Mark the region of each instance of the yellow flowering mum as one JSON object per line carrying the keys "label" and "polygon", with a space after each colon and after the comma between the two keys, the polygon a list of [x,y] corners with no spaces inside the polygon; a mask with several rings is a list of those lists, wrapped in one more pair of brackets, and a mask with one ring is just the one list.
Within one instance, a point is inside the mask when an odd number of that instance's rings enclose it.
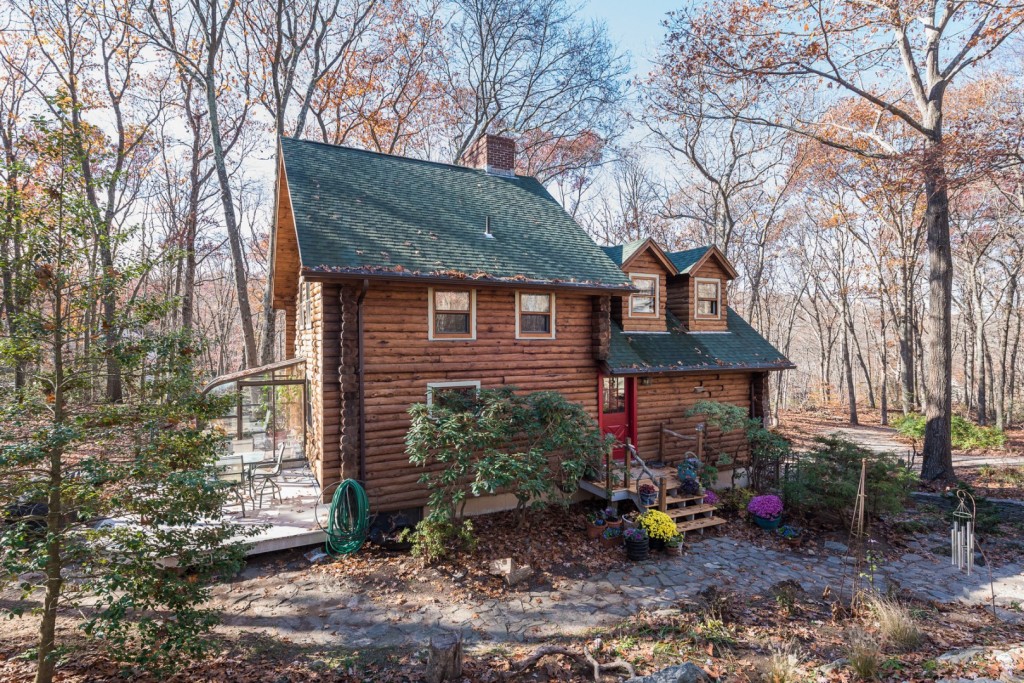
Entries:
{"label": "yellow flowering mum", "polygon": [[645,530],[651,539],[667,541],[677,534],[676,526],[673,520],[666,514],[657,510],[648,510],[637,517],[637,525]]}

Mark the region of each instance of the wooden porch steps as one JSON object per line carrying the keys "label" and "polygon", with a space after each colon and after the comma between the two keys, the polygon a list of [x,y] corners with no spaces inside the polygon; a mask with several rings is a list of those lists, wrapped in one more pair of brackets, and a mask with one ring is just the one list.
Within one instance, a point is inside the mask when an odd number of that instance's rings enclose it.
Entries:
{"label": "wooden porch steps", "polygon": [[682,517],[693,517],[707,513],[712,513],[716,511],[717,507],[713,505],[705,504],[700,504],[674,508],[670,508],[666,510],[666,514],[670,517],[674,519]]}
{"label": "wooden porch steps", "polygon": [[713,516],[708,517],[700,517],[692,520],[676,523],[677,531],[682,532],[703,531],[703,529],[727,523],[727,520]]}

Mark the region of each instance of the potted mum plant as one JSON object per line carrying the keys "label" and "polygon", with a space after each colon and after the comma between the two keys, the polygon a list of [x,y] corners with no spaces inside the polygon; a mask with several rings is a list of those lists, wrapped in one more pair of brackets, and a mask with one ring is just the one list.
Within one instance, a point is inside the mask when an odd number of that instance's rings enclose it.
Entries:
{"label": "potted mum plant", "polygon": [[614,547],[622,543],[622,529],[617,526],[607,526],[602,533],[601,540],[602,545],[609,547]]}
{"label": "potted mum plant", "polygon": [[606,527],[606,521],[602,512],[596,512],[588,516],[587,534],[588,538],[593,539],[599,538]]}
{"label": "potted mum plant", "polygon": [[625,531],[623,535],[628,559],[632,561],[642,561],[647,559],[649,555],[649,539],[647,534],[642,528],[630,528]]}
{"label": "potted mum plant", "polygon": [[659,492],[657,487],[650,483],[643,483],[638,486],[637,490],[642,506],[649,507],[655,505],[657,502]]}
{"label": "potted mum plant", "polygon": [[663,550],[667,541],[677,534],[675,522],[666,514],[658,510],[651,509],[644,512],[637,517],[637,527],[646,531],[650,544],[651,549],[658,550]]}
{"label": "potted mum plant", "polygon": [[756,524],[763,529],[769,530],[773,530],[778,528],[780,524],[783,510],[783,504],[781,499],[775,495],[768,494],[754,497],[749,502],[747,509]]}
{"label": "potted mum plant", "polygon": [[676,533],[665,542],[667,554],[681,556],[682,552],[684,538],[684,534],[680,533]]}

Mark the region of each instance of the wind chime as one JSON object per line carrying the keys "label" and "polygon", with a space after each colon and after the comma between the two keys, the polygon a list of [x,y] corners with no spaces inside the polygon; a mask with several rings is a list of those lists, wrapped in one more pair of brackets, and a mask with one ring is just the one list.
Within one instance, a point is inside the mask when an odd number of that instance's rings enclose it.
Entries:
{"label": "wind chime", "polygon": [[[971,494],[963,490],[957,490],[957,496],[959,503],[952,515],[953,519],[951,534],[951,563],[961,570],[965,569],[970,576],[974,560],[976,504]],[[967,504],[969,498],[970,504],[970,510]]]}

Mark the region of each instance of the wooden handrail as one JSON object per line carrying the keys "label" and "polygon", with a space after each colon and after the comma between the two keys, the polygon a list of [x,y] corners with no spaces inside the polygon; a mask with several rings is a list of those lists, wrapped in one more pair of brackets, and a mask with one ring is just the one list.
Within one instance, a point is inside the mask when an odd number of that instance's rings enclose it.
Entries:
{"label": "wooden handrail", "polygon": [[666,448],[665,439],[667,435],[679,441],[692,442],[697,442],[697,447],[696,449],[698,458],[703,459],[703,442],[704,434],[703,423],[698,425],[696,429],[696,435],[687,435],[680,433],[668,428],[665,423],[661,423],[659,433],[659,450],[658,457],[663,460],[666,454]]}

